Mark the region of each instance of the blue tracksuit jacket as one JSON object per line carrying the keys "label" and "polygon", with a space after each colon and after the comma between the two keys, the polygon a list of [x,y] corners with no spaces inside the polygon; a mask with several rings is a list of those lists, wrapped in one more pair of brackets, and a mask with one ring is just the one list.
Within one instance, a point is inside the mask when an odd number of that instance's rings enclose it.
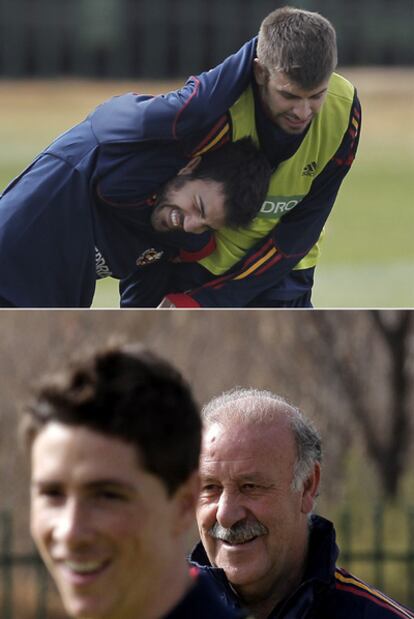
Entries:
{"label": "blue tracksuit jacket", "polygon": [[194,583],[191,589],[173,610],[164,617],[164,619],[242,619],[247,617],[247,613],[243,609],[231,608],[222,602],[215,586],[203,572],[195,568],[191,568],[193,572]]}
{"label": "blue tracksuit jacket", "polygon": [[[313,516],[311,523],[308,559],[304,577],[300,586],[287,599],[282,601],[269,615],[267,619],[414,619],[414,613],[371,586],[363,582],[345,570],[335,566],[339,551],[335,541],[335,533],[332,523],[318,516]],[[220,591],[223,601],[231,608],[241,607],[240,601],[228,582],[223,570],[211,566],[201,543],[196,546],[191,556],[191,563],[203,570]]]}
{"label": "blue tracksuit jacket", "polygon": [[37,307],[86,307],[91,304],[97,278],[110,275],[119,279],[125,278],[136,266],[147,262],[148,252],[152,258],[165,259],[177,254],[177,248],[182,248],[185,259],[198,259],[214,248],[209,235],[155,234],[149,223],[154,193],[186,163],[204,140],[215,132],[213,120],[220,117],[248,83],[254,48],[253,40],[238,52],[240,75],[232,90],[228,85],[235,69],[234,64],[229,61],[197,77],[190,78],[181,90],[158,96],[128,94],[113,98],[101,105],[82,122],[59,137],[47,148],[5,189],[0,199],[0,306]]}

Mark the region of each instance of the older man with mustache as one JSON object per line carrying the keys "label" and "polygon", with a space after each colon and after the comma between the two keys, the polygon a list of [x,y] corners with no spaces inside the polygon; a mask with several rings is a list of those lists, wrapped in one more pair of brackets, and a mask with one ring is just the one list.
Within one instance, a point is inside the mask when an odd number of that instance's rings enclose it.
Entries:
{"label": "older man with mustache", "polygon": [[338,554],[333,523],[312,513],[319,486],[321,463],[321,440],[317,431],[301,412],[273,393],[251,389],[235,389],[211,401],[203,410],[204,434],[201,461],[201,492],[197,509],[197,517],[201,540],[191,556],[193,563],[202,568],[221,589],[223,598],[230,608],[246,605],[257,619],[370,619],[413,618],[414,614],[375,589],[335,565]]}

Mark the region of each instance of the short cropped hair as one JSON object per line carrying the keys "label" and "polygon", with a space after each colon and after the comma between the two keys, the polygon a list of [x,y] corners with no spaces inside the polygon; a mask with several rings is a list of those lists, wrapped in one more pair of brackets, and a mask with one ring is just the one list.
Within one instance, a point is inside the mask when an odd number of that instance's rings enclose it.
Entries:
{"label": "short cropped hair", "polygon": [[309,90],[316,88],[328,78],[337,66],[337,49],[335,29],[325,17],[317,13],[285,6],[272,12],[263,20],[259,31],[257,49],[257,57],[259,61],[268,71],[270,75],[277,71],[282,71],[293,81],[304,89]]}
{"label": "short cropped hair", "polygon": [[180,373],[170,364],[139,344],[110,346],[74,361],[62,372],[46,376],[34,391],[32,399],[25,407],[22,426],[23,436],[29,446],[48,423],[57,422],[72,426],[82,426],[107,436],[120,439],[136,448],[139,462],[151,473],[159,477],[170,496],[198,468],[201,440],[201,416],[189,386]]}
{"label": "short cropped hair", "polygon": [[246,137],[237,141],[228,143],[203,155],[200,164],[191,174],[191,178],[195,179],[212,180],[223,184],[224,188],[225,201],[224,205],[226,216],[226,225],[231,228],[247,226],[258,213],[266,197],[272,171],[271,166],[263,152],[256,146],[250,137]]}
{"label": "short cropped hair", "polygon": [[282,413],[286,414],[289,425],[293,433],[296,442],[297,454],[293,475],[292,490],[300,490],[310,474],[315,464],[322,461],[322,449],[321,438],[313,423],[302,414],[300,410],[278,395],[266,390],[258,390],[251,388],[243,388],[237,387],[214,398],[202,408],[202,416],[204,427],[207,428],[215,423],[225,425],[233,421],[246,426],[252,423],[271,423],[278,414]]}

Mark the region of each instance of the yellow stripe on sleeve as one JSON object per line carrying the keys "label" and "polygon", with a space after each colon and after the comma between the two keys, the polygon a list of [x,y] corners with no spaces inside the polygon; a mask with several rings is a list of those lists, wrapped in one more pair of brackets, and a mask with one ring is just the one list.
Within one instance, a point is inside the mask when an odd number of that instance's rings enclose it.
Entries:
{"label": "yellow stripe on sleeve", "polygon": [[276,248],[273,247],[272,249],[259,260],[250,267],[245,271],[236,277],[235,276],[234,280],[238,280],[243,279],[248,276],[256,270],[265,262],[269,259],[277,252]]}
{"label": "yellow stripe on sleeve", "polygon": [[194,157],[202,155],[216,145],[224,136],[229,130],[229,123],[226,123],[223,128],[216,137],[203,148],[198,151],[192,155]]}
{"label": "yellow stripe on sleeve", "polygon": [[352,584],[361,589],[366,591],[378,599],[383,601],[403,614],[409,619],[412,619],[413,615],[404,608],[394,601],[380,592],[376,589],[362,582],[351,577],[344,577],[341,573],[337,571],[336,574],[336,578],[340,581],[346,584]]}

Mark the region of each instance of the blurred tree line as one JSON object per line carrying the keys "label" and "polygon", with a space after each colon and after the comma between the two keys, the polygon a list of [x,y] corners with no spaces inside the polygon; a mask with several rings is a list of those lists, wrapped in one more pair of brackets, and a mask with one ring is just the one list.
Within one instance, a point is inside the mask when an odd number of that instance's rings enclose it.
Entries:
{"label": "blurred tree line", "polygon": [[[168,79],[187,76],[213,66],[257,33],[261,21],[269,12],[288,3],[283,1],[265,0],[0,0],[0,76],[22,77],[27,76],[82,75],[93,77],[146,78]],[[297,0],[293,6],[320,12],[333,22],[337,30],[341,65],[412,65],[414,58],[414,46],[412,34],[414,7],[412,0],[366,0],[362,3],[358,1]]]}
{"label": "blurred tree line", "polygon": [[358,453],[364,468],[358,473],[363,480],[370,473],[367,492],[377,499],[396,499],[402,496],[401,482],[412,461],[414,422],[413,380],[414,370],[414,313],[409,311],[230,311],[74,311],[3,311],[0,315],[1,349],[0,356],[0,390],[2,397],[0,416],[0,510],[12,509],[17,517],[19,542],[23,548],[28,543],[27,524],[28,477],[25,456],[16,444],[19,409],[27,398],[29,387],[45,372],[61,366],[72,356],[86,347],[102,345],[115,336],[127,341],[140,340],[176,364],[190,381],[200,404],[224,390],[239,385],[270,389],[281,394],[315,420],[324,437],[325,453],[323,494],[338,502],[344,498],[347,461]]}

